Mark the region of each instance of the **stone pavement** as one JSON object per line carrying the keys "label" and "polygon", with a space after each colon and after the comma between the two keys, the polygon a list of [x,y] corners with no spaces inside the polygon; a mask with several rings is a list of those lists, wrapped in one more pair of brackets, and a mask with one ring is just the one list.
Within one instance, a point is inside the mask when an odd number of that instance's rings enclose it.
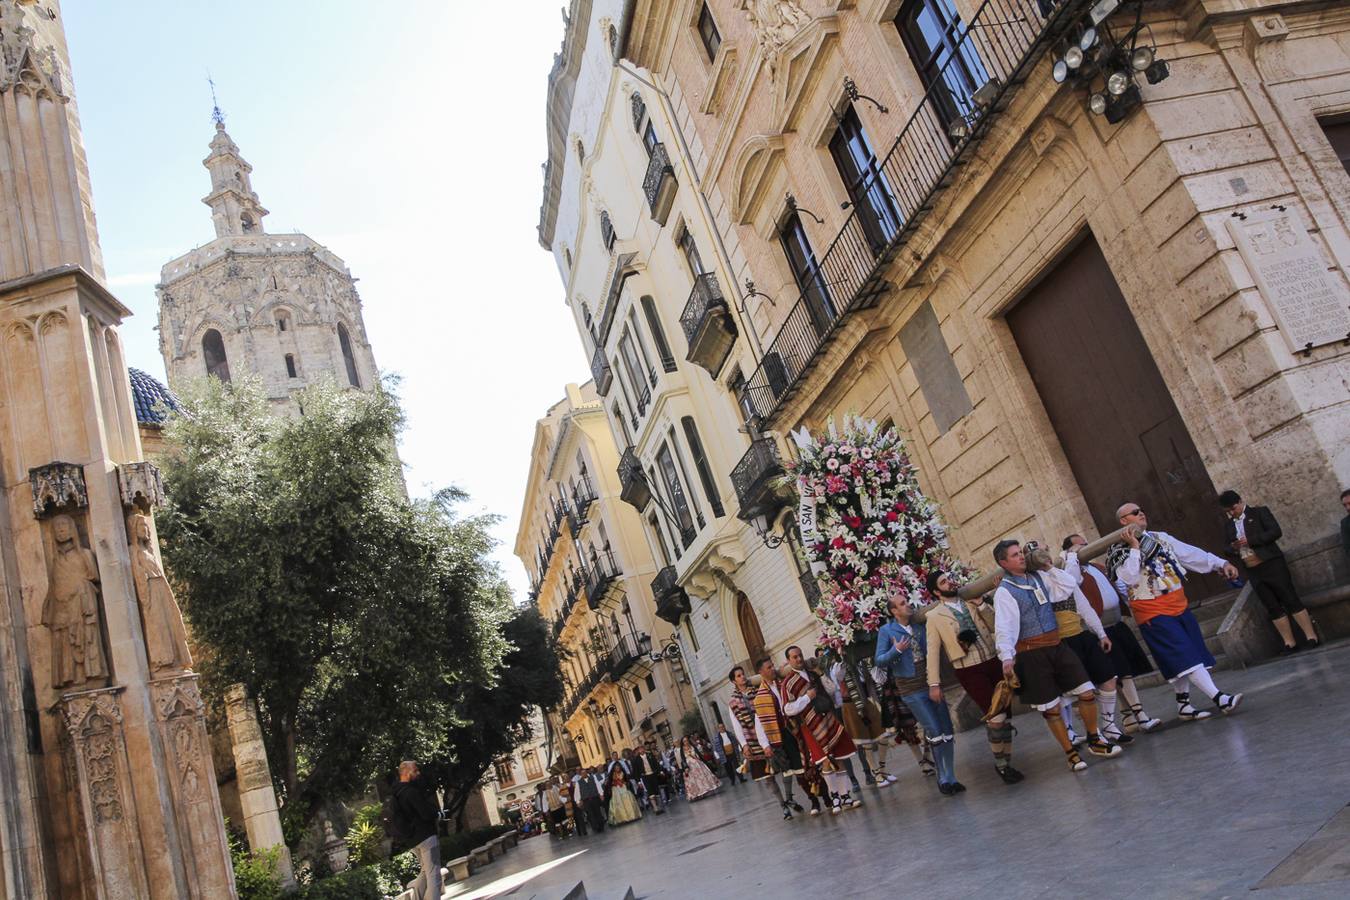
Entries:
{"label": "stone pavement", "polygon": [[725,786],[719,795],[603,834],[570,840],[530,839],[480,876],[449,887],[446,898],[511,897],[557,900],[581,880],[591,900],[620,899],[630,885],[638,898],[791,898],[815,896],[1036,897],[1348,897],[1350,883],[1350,644],[1341,644],[1241,671],[1217,672],[1221,688],[1248,694],[1236,715],[1194,723],[1178,723],[1169,691],[1161,687],[1144,692],[1145,705],[1166,723],[1112,760],[1090,758],[1087,772],[1071,774],[1038,716],[1018,716],[1014,762],[1028,777],[1021,785],[1006,787],[996,778],[981,730],[957,735],[957,775],[970,790],[948,799],[917,771],[907,750],[892,751],[890,768],[901,780],[885,790],[864,787],[865,807],[839,815],[783,821],[765,785]]}

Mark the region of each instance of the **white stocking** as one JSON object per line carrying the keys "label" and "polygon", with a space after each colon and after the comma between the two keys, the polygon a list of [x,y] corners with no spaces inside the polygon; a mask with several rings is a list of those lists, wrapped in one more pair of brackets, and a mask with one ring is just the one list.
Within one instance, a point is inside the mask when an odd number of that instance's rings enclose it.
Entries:
{"label": "white stocking", "polygon": [[1211,699],[1215,698],[1220,692],[1214,683],[1207,669],[1201,667],[1188,674],[1193,685]]}

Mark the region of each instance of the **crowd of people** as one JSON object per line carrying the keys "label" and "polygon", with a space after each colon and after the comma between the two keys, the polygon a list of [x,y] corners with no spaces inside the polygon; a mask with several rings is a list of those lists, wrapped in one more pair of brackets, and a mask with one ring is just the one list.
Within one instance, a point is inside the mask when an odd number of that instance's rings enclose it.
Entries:
{"label": "crowd of people", "polygon": [[1218,498],[1227,515],[1228,560],[1149,527],[1146,511],[1134,502],[1119,506],[1122,539],[1099,562],[1081,563],[1077,552],[1088,542],[1076,533],[1062,539],[1059,560],[1037,542],[999,541],[992,553],[1002,575],[992,592],[963,600],[958,581],[945,572],[929,573],[927,605],[916,609],[902,592],[889,599],[890,618],[876,633],[875,649],[862,654],[819,648],[813,659],[792,645],[780,665],[768,656],[729,671],[731,731],[720,725],[712,741],[686,736],[679,747],[658,755],[651,743],[614,754],[603,769],[584,768],[545,787],[542,799],[558,836],[595,832],[642,818],[644,811],[660,814],[678,796],[695,801],[718,790],[721,775],[737,786],[748,779],[769,785],[786,820],[799,813],[836,814],[863,805],[863,784],[882,790],[898,780],[887,768],[890,747],[904,743],[920,771],[947,797],[966,791],[955,772],[955,730],[940,676],[944,656],[964,692],[981,710],[995,773],[1008,786],[1025,780],[1012,763],[1014,698],[1040,713],[1072,772],[1088,769],[1084,756],[1111,759],[1162,722],[1145,710],[1135,680],[1156,670],[1173,686],[1178,720],[1196,721],[1238,710],[1244,695],[1222,691],[1209,673],[1215,664],[1184,591],[1187,574],[1219,572],[1235,584],[1248,579],[1289,653],[1320,642],[1314,623],[1298,598],[1278,544],[1281,529],[1268,508],[1248,506],[1231,490]]}

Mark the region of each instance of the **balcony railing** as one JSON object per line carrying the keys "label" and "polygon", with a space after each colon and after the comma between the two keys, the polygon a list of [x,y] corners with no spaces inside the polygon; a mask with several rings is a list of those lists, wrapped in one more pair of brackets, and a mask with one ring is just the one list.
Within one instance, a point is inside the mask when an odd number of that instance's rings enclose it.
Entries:
{"label": "balcony railing", "polygon": [[600,683],[611,670],[611,659],[607,656],[602,657],[602,661],[591,669],[587,674],[564,699],[560,707],[563,721],[567,720]]}
{"label": "balcony railing", "polygon": [[587,519],[590,506],[597,498],[588,476],[584,476],[573,484],[571,492],[572,500],[572,513],[583,525]]}
{"label": "balcony railing", "polygon": [[651,489],[634,450],[631,446],[626,448],[617,467],[617,471],[621,485],[621,499],[642,512],[651,500]]}
{"label": "balcony railing", "polygon": [[677,626],[681,618],[690,613],[692,606],[686,591],[678,583],[674,566],[666,566],[658,572],[651,585],[656,604],[656,615],[669,623]]}
{"label": "balcony railing", "polygon": [[647,655],[641,651],[636,638],[631,634],[624,634],[617,638],[615,646],[610,652],[610,669],[611,677],[615,682],[619,681],[629,674],[638,675],[650,669],[650,665],[641,665],[648,662]]}
{"label": "balcony railing", "polygon": [[731,480],[737,495],[739,507],[738,517],[746,521],[762,515],[770,515],[784,504],[784,495],[777,483],[784,473],[775,442],[768,438],[759,438],[751,442],[750,447],[731,473]]}
{"label": "balcony railing", "polygon": [[[939,193],[952,183],[954,170],[965,163],[1045,50],[1078,19],[1090,0],[1069,0],[1043,14],[1037,0],[984,0],[968,23],[957,23],[943,65],[929,76],[929,87],[878,166],[878,174],[856,192],[872,201],[852,204],[852,212],[820,258],[815,276],[788,314],[742,391],[743,406],[768,423],[820,358],[822,348],[855,312],[872,306],[891,286],[882,278],[888,266],[936,206]],[[886,222],[878,222],[877,207],[886,206]]]}
{"label": "balcony railing", "polygon": [[688,300],[681,316],[681,323],[689,348],[686,359],[703,367],[716,378],[731,351],[738,333],[715,273],[703,273],[696,277]]}
{"label": "balcony railing", "polygon": [[652,149],[646,174],[644,180],[643,188],[651,213],[651,217],[661,225],[665,224],[678,187],[667,151],[662,143],[658,143]]}
{"label": "balcony railing", "polygon": [[596,555],[588,566],[584,567],[587,600],[591,610],[597,610],[601,607],[609,592],[616,584],[621,572],[613,557],[612,550],[607,550]]}
{"label": "balcony railing", "polygon": [[606,357],[603,346],[598,346],[593,354],[591,362],[591,370],[597,393],[602,397],[607,395],[613,380],[613,371]]}

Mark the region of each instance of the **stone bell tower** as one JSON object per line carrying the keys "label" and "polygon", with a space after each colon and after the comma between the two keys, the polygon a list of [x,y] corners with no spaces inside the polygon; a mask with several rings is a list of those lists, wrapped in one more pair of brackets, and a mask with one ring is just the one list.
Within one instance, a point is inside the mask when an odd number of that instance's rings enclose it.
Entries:
{"label": "stone bell tower", "polygon": [[105,287],[79,125],[69,79],[70,61],[56,1],[0,0],[0,261],[0,708],[0,900],[232,897],[235,889],[203,714],[179,611],[160,564],[152,513],[162,496],[158,472],[143,459],[118,328],[128,311]]}
{"label": "stone bell tower", "polygon": [[203,163],[210,175],[211,191],[202,201],[210,208],[216,239],[164,265],[157,291],[160,304],[160,344],[171,385],[182,379],[212,375],[226,381],[246,373],[260,377],[279,412],[300,413],[296,392],[323,377],[345,386],[368,390],[376,384],[377,372],[363,322],[360,297],[344,261],[304,234],[274,234],[264,231],[263,219],[267,214],[251,184],[252,169],[226,130],[219,107],[213,110],[215,132]]}

